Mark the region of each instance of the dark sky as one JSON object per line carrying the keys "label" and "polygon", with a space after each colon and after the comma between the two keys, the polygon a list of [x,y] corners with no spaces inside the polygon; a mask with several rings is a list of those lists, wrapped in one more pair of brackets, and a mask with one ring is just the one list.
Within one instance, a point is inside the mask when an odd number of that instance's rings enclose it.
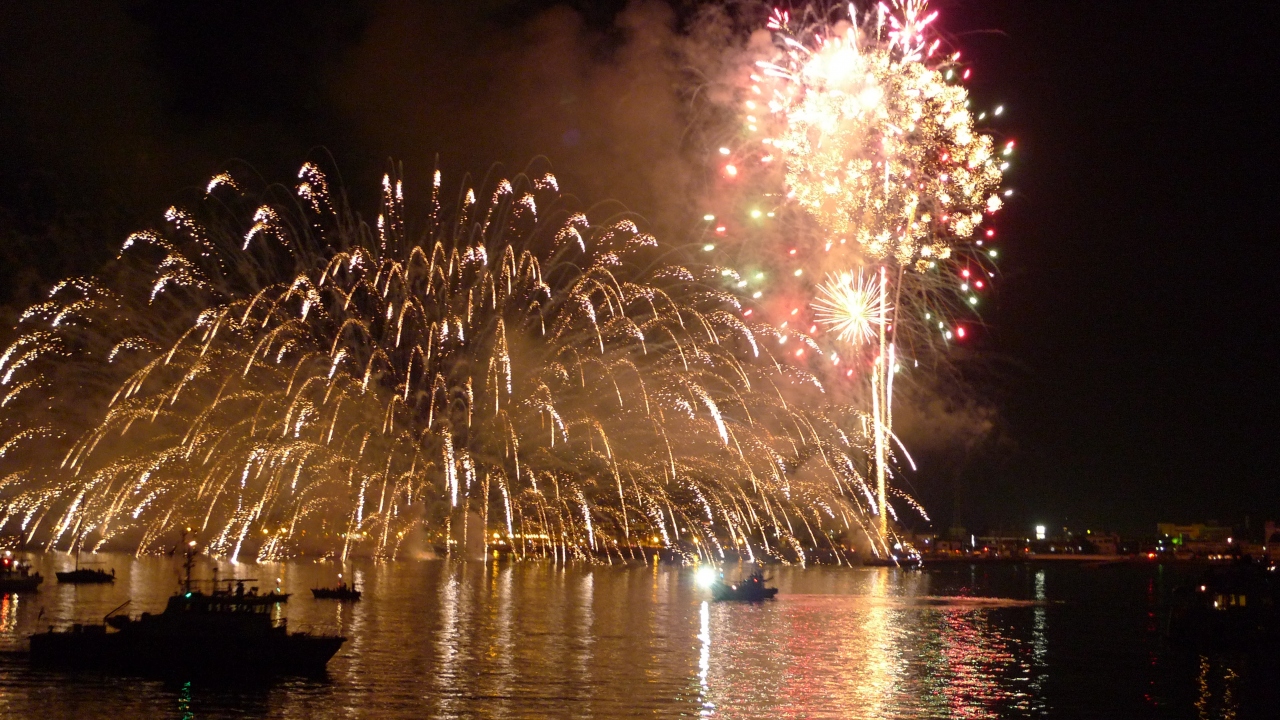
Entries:
{"label": "dark sky", "polygon": [[[1151,532],[1156,520],[1254,522],[1280,515],[1280,384],[1273,342],[1280,323],[1280,272],[1274,259],[1277,137],[1280,7],[1273,3],[1105,2],[938,0],[944,28],[973,63],[972,91],[979,103],[1006,105],[1003,129],[1019,146],[1009,183],[1016,193],[998,221],[1003,275],[976,343],[997,375],[990,395],[1001,411],[1003,443],[965,470],[966,526],[1024,528],[1036,522]],[[445,169],[484,173],[494,160],[515,168],[544,153],[569,189],[591,200],[616,199],[660,222],[689,210],[680,181],[690,157],[677,68],[665,50],[681,40],[689,5],[499,1],[462,3],[308,1],[186,3],[182,2],[0,4],[0,300],[16,307],[66,273],[91,271],[113,254],[125,232],[153,223],[163,208],[238,158],[271,180],[286,180],[304,159],[331,152],[358,202],[395,157],[423,187],[438,152]],[[950,518],[950,470],[922,470],[921,493],[943,522]]]}

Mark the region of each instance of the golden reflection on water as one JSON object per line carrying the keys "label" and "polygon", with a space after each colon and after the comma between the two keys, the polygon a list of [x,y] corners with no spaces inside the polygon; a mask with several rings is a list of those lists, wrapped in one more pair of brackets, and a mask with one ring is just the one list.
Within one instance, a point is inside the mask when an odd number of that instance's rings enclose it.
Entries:
{"label": "golden reflection on water", "polygon": [[1238,695],[1239,674],[1231,663],[1200,656],[1197,678],[1197,696],[1195,704],[1198,720],[1235,720],[1240,711]]}
{"label": "golden reflection on water", "polygon": [[699,669],[698,676],[700,687],[699,699],[700,703],[700,715],[707,718],[714,714],[715,704],[710,701],[708,676],[710,669],[711,638],[710,631],[710,602],[704,599],[700,604],[700,631],[698,637],[700,644]]}
{"label": "golden reflection on water", "polygon": [[20,601],[21,595],[17,593],[7,593],[0,596],[0,634],[8,634],[13,632],[17,625],[18,611],[18,606]]}
{"label": "golden reflection on water", "polygon": [[[471,717],[478,718],[672,716],[685,715],[720,718],[989,718],[1054,714],[1045,701],[1051,623],[1045,571],[1026,576],[1019,601],[966,599],[973,583],[955,577],[884,569],[770,568],[781,593],[776,601],[759,604],[712,603],[693,581],[691,570],[651,564],[605,567],[424,561],[386,564],[354,563],[348,576],[365,592],[361,602],[349,604],[312,600],[309,588],[334,584],[335,565],[300,562],[271,566],[222,566],[222,577],[278,577],[293,599],[283,608],[291,629],[344,634],[349,640],[331,664],[328,682],[287,680],[251,695],[185,689],[133,680],[52,682],[17,666],[0,665],[0,714],[22,715],[37,708],[75,708],[75,713],[42,712],[43,717],[118,718],[121,703],[145,714],[201,717],[328,718]],[[18,649],[26,636],[49,623],[93,622],[130,597],[130,612],[159,611],[176,584],[180,559],[115,557],[120,579],[114,586],[46,586],[35,596],[0,595],[0,649]],[[1209,665],[1201,668],[1201,717],[1225,717],[1237,692],[1232,669]],[[65,557],[35,557],[46,577]]]}
{"label": "golden reflection on water", "polygon": [[777,717],[922,718],[945,717],[996,718],[1012,710],[1033,711],[1043,709],[1028,671],[1034,663],[1032,643],[1014,637],[987,619],[994,613],[1030,613],[1035,607],[968,604],[961,599],[930,597],[930,575],[882,569],[852,571],[827,594],[783,594],[776,603],[757,606],[703,605],[699,674],[705,707],[714,707],[719,717]]}

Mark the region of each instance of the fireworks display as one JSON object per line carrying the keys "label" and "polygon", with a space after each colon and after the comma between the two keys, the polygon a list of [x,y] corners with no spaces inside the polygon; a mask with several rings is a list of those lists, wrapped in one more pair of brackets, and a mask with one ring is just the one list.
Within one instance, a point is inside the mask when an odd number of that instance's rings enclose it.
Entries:
{"label": "fireworks display", "polygon": [[[977,124],[1003,114],[1003,107],[975,113],[963,81],[970,72],[960,62],[960,52],[945,52],[931,28],[938,15],[921,0],[897,0],[860,9],[850,4],[836,20],[775,10],[766,24],[774,36],[774,56],[754,62],[742,93],[738,141],[718,149],[721,183],[711,200],[721,208],[708,216],[716,234],[735,243],[754,265],[777,264],[769,286],[741,284],[776,323],[816,336],[822,330],[834,331],[836,344],[859,340],[847,335],[849,310],[832,312],[832,303],[858,302],[850,280],[864,268],[889,267],[893,307],[889,330],[894,343],[909,345],[916,360],[963,333],[956,320],[974,309],[994,272],[994,230],[981,224],[1001,207],[1010,190],[999,190],[1014,142],[999,147],[991,134],[980,131]],[[805,222],[783,222],[791,209],[799,211]]]}
{"label": "fireworks display", "polygon": [[925,32],[937,13],[926,13],[922,1],[908,0],[898,7],[901,18],[881,3],[874,12],[874,26],[865,28],[854,24],[814,37],[808,46],[788,33],[789,14],[776,11],[768,27],[781,34],[786,63],[759,63],[764,75],[781,80],[768,104],[768,111],[780,119],[779,135],[761,141],[775,148],[783,159],[788,197],[817,220],[829,239],[841,245],[854,241],[858,252],[874,260],[889,258],[900,265],[926,269],[930,260],[944,260],[950,257],[952,240],[971,237],[986,213],[998,210],[1002,203],[995,191],[1003,177],[991,136],[975,132],[966,89],[953,81],[957,56],[930,62],[941,41],[928,41]]}
{"label": "fireworks display", "polygon": [[[775,10],[766,23],[774,38],[772,57],[755,61],[743,85],[737,139],[718,149],[720,185],[712,200],[720,209],[707,215],[723,245],[735,244],[736,256],[758,267],[774,266],[771,285],[739,283],[739,289],[789,336],[813,342],[815,352],[792,359],[868,386],[879,503],[886,506],[886,482],[896,455],[891,449],[894,377],[907,359],[913,367],[936,367],[949,345],[968,334],[959,319],[973,312],[994,274],[993,228],[983,226],[1011,191],[999,191],[1014,143],[998,148],[994,138],[977,127],[989,113],[972,111],[959,52],[946,51],[932,27],[938,15],[921,0],[892,0],[861,9],[852,3],[835,19],[812,9],[795,18],[787,11]],[[887,515],[880,515],[880,534],[888,533]]]}
{"label": "fireworks display", "polygon": [[1012,147],[979,130],[963,80],[969,72],[930,30],[936,17],[921,0],[897,0],[840,18],[797,21],[782,10],[769,16],[773,56],[751,61],[736,141],[714,154],[720,182],[702,239],[686,247],[663,247],[628,218],[593,219],[571,207],[550,174],[464,189],[456,204],[442,203],[437,172],[424,218],[411,224],[401,181],[387,175],[376,223],[361,222],[313,164],[303,166],[296,187],[249,192],[228,173],[213,177],[196,207],[169,209],[164,227],[128,237],[115,264],[96,277],[67,279],[24,313],[0,362],[0,531],[52,548],[161,550],[190,528],[214,555],[274,559],[305,552],[392,557],[421,541],[444,549],[475,542],[523,557],[621,557],[641,545],[712,558],[729,551],[803,561],[814,549],[842,553],[835,539],[866,536],[875,555],[886,556],[897,540],[891,520],[901,508],[924,512],[896,483],[906,451],[893,432],[894,382],[907,360],[918,374],[967,332],[957,318],[974,310],[994,273],[993,229],[983,223],[1002,205],[1000,187]]}
{"label": "fireworks display", "polygon": [[744,322],[737,299],[715,285],[728,270],[678,260],[698,253],[663,248],[625,217],[597,224],[567,208],[551,175],[465,191],[454,209],[442,211],[438,172],[425,227],[410,231],[401,182],[387,176],[377,224],[364,224],[329,192],[325,177],[309,163],[292,192],[276,186],[258,195],[242,190],[229,174],[216,176],[195,210],[169,209],[164,228],[128,237],[116,264],[98,277],[65,280],[21,316],[17,337],[1,355],[0,530],[54,548],[162,550],[189,527],[214,555],[273,559],[308,552],[395,557],[415,531],[448,548],[481,530],[486,545],[525,556],[619,557],[642,544],[712,557],[726,550],[804,560],[805,548],[834,548],[830,536],[862,528],[881,511],[867,480],[870,417],[858,408],[831,403],[817,377],[776,360],[767,347],[783,337],[771,325]]}
{"label": "fireworks display", "polygon": [[855,347],[875,342],[878,335],[878,329],[892,309],[882,298],[877,282],[863,279],[863,273],[860,268],[856,274],[846,273],[832,277],[818,288],[818,296],[813,305],[817,320],[830,328],[841,342]]}

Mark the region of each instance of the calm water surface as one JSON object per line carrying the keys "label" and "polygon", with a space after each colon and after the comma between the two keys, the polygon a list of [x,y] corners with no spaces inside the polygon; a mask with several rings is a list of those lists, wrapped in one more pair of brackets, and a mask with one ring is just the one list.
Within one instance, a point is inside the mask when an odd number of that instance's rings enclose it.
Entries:
{"label": "calm water surface", "polygon": [[[334,565],[309,562],[221,567],[222,576],[256,577],[263,590],[279,585],[296,596],[283,609],[291,628],[343,634],[350,639],[330,664],[328,680],[285,680],[257,688],[31,671],[22,656],[0,656],[0,718],[393,718],[456,717],[976,718],[1057,717],[1156,718],[1263,717],[1260,691],[1277,680],[1244,662],[1172,653],[1161,642],[1159,620],[1172,586],[1185,580],[1185,571],[1156,567],[961,567],[910,574],[888,569],[771,568],[781,595],[762,605],[710,604],[688,569],[654,565],[600,567],[422,561],[348,566],[366,596],[352,605],[311,599],[308,588],[337,581]],[[25,650],[26,636],[50,623],[94,622],[128,599],[131,612],[159,611],[176,586],[180,560],[112,555],[105,560],[119,575],[114,586],[61,586],[51,580],[54,569],[70,569],[73,559],[60,555],[32,557],[47,580],[38,594],[0,595],[0,651]]]}

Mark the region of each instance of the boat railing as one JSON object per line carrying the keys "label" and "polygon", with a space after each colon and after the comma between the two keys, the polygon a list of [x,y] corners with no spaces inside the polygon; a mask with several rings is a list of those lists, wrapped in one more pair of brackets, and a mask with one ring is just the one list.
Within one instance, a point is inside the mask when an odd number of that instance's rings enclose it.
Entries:
{"label": "boat railing", "polygon": [[122,610],[131,603],[131,599],[129,599],[124,602],[106,614],[103,619],[104,623],[111,617],[117,613]]}

